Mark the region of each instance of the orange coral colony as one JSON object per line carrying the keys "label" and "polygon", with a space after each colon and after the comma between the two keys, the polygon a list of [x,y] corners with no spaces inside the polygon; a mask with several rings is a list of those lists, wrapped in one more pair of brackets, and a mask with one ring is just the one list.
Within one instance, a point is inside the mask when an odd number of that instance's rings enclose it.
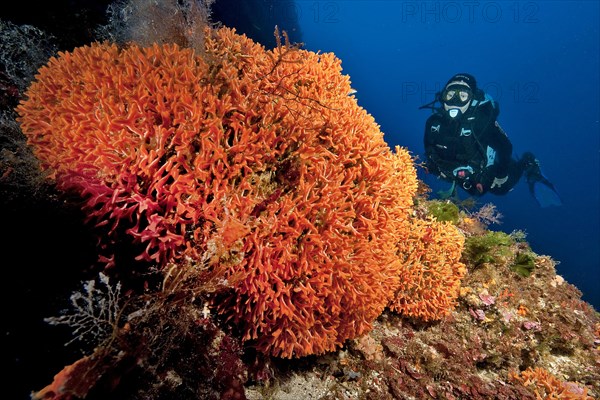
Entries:
{"label": "orange coral colony", "polygon": [[[221,281],[230,287],[220,295],[218,311],[239,326],[245,340],[251,340],[259,350],[276,356],[289,357],[327,352],[367,331],[398,288],[402,259],[397,254],[397,243],[408,235],[408,217],[416,187],[416,176],[410,154],[403,148],[389,149],[375,120],[352,97],[349,78],[341,73],[341,62],[332,53],[318,54],[283,44],[270,51],[227,28],[208,32],[203,57],[177,45],[131,46],[121,49],[109,44],[94,44],[61,54],[43,67],[18,108],[21,126],[43,167],[63,190],[81,193],[89,219],[106,230],[104,247],[108,248],[124,232],[144,249],[136,258],[159,266],[178,265],[180,269],[198,266],[221,272]],[[115,262],[109,253],[107,267]]]}
{"label": "orange coral colony", "polygon": [[408,235],[399,242],[400,253],[404,258],[400,274],[400,285],[394,298],[389,305],[390,309],[411,317],[426,321],[437,320],[441,319],[454,309],[460,290],[460,283],[466,272],[466,268],[461,259],[464,237],[455,226],[448,222],[414,219],[411,224]]}
{"label": "orange coral colony", "polygon": [[536,399],[592,400],[595,399],[587,394],[588,389],[585,387],[573,382],[566,382],[559,379],[544,368],[538,367],[534,368],[530,367],[520,373],[512,371],[509,375],[509,380],[513,382],[517,382],[528,388],[534,392]]}

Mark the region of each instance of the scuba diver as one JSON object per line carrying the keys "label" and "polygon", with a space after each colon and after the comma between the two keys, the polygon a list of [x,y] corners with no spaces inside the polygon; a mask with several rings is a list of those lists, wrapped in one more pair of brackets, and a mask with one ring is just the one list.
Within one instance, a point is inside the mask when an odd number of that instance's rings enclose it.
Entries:
{"label": "scuba diver", "polygon": [[[427,172],[453,184],[449,191],[440,193],[445,198],[456,197],[457,185],[474,197],[478,197],[488,192],[497,195],[503,195],[510,192],[524,174],[530,191],[541,207],[562,204],[552,183],[542,174],[539,162],[531,152],[525,152],[519,160],[512,157],[512,143],[497,121],[499,106],[492,97],[478,88],[474,76],[466,73],[459,73],[449,79],[441,93],[437,93],[434,101],[419,108],[431,108],[433,113],[426,121],[424,139]],[[437,102],[441,103],[440,107],[434,106]]]}

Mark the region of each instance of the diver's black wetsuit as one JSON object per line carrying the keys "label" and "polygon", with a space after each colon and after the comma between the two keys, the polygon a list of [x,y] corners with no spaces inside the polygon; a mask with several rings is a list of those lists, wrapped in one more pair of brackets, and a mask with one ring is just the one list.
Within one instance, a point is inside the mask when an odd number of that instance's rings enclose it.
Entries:
{"label": "diver's black wetsuit", "polygon": [[424,140],[427,171],[449,182],[455,182],[470,194],[478,196],[488,192],[500,195],[507,193],[519,180],[523,171],[522,166],[512,158],[512,145],[507,136],[496,121],[499,112],[498,103],[478,90],[470,106],[460,118],[453,119],[441,110],[436,111],[426,120]]}

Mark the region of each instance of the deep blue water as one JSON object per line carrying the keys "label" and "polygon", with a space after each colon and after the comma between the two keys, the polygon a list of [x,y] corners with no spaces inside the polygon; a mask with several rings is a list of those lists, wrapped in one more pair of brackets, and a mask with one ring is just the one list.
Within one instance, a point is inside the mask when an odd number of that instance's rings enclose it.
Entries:
{"label": "deep blue water", "polygon": [[[480,198],[480,204],[493,202],[503,216],[503,224],[490,227],[509,233],[516,229],[525,231],[529,242],[536,253],[550,256],[558,262],[557,272],[583,292],[583,298],[600,310],[600,191],[599,14],[599,1],[521,1],[491,2],[393,1],[311,1],[282,2],[272,13],[280,13],[280,28],[284,29],[290,13],[298,14],[305,49],[334,53],[341,59],[344,72],[350,76],[360,105],[376,118],[390,146],[400,145],[422,157],[424,124],[431,111],[417,108],[432,100],[435,93],[456,72],[469,72],[477,78],[479,86],[489,92],[500,104],[499,122],[510,137],[517,155],[529,150],[537,156],[547,177],[555,184],[562,198],[563,206],[541,209],[529,194],[526,183],[522,180],[510,194],[501,197],[488,194]],[[435,191],[449,186],[422,172],[420,176]]]}

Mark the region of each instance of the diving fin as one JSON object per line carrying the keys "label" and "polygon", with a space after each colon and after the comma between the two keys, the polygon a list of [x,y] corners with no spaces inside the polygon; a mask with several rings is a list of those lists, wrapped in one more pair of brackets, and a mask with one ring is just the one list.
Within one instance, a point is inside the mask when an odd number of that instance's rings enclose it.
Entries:
{"label": "diving fin", "polygon": [[559,206],[563,204],[553,184],[549,181],[540,173],[535,178],[537,179],[528,179],[529,190],[538,203],[542,208],[553,206]]}
{"label": "diving fin", "polygon": [[451,187],[447,190],[443,191],[443,190],[438,191],[437,194],[440,199],[445,200],[457,198],[457,193],[456,182],[453,181]]}

